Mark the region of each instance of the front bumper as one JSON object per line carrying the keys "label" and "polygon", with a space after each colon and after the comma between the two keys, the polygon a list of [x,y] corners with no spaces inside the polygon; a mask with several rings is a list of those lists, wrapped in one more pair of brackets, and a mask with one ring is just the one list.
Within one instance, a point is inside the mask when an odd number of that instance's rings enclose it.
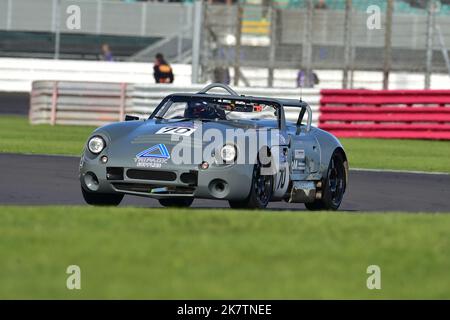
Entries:
{"label": "front bumper", "polygon": [[252,165],[242,164],[218,166],[210,165],[208,169],[200,169],[198,165],[179,165],[167,164],[160,168],[138,168],[127,163],[116,162],[111,160],[104,164],[99,161],[100,157],[91,158],[83,156],[80,162],[80,184],[87,192],[110,193],[120,193],[155,198],[188,197],[211,199],[242,200],[248,196],[251,186],[253,169]]}

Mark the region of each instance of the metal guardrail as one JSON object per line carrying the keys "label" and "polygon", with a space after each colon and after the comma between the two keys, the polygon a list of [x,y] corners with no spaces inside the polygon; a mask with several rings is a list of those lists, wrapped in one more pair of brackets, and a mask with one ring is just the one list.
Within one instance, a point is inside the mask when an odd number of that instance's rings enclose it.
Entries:
{"label": "metal guardrail", "polygon": [[[316,127],[320,116],[320,127],[342,137],[371,137],[421,139],[450,139],[450,90],[400,90],[382,91],[360,90],[327,90],[303,89],[302,98],[311,105],[313,112],[312,124]],[[32,124],[85,125],[102,125],[123,120],[126,113],[143,118],[148,117],[161,100],[170,93],[185,92],[198,92],[204,85],[181,86],[169,85],[152,85],[124,83],[83,82],[69,81],[35,81],[32,85],[29,119]],[[248,96],[260,96],[277,98],[300,99],[300,89],[238,88],[234,88],[240,94]],[[285,108],[287,121],[297,121],[298,108]]]}
{"label": "metal guardrail", "polygon": [[85,82],[57,81],[35,81],[32,85],[29,119],[31,124],[49,124],[53,125],[57,124],[68,125],[101,125],[121,120],[128,111],[131,106],[132,101],[130,97],[132,93],[132,87],[125,83],[107,83]]}
{"label": "metal guardrail", "polygon": [[450,140],[450,90],[321,90],[320,127],[339,137],[401,139]]}
{"label": "metal guardrail", "polygon": [[[148,117],[154,109],[164,97],[171,93],[184,92],[188,93],[199,91],[204,85],[181,86],[167,85],[154,85],[122,83],[81,82],[68,81],[34,81],[32,85],[29,119],[31,124],[86,125],[93,125],[97,126],[123,120],[126,113],[143,118]],[[237,93],[249,96],[261,96],[278,98],[299,99],[301,94],[303,99],[311,105],[313,112],[313,125],[317,125],[320,94],[319,90],[311,89],[285,89],[250,88],[236,88]],[[286,118],[291,121],[297,121],[298,111],[286,110]]]}

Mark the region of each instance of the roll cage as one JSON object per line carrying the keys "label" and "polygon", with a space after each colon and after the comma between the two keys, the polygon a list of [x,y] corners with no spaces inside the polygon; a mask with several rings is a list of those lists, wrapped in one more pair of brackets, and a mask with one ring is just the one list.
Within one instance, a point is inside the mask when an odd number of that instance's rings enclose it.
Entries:
{"label": "roll cage", "polygon": [[[150,119],[154,118],[154,117],[166,103],[170,99],[175,97],[196,98],[207,98],[228,99],[232,98],[244,102],[253,102],[271,104],[279,110],[278,115],[278,123],[279,129],[285,129],[285,116],[284,107],[290,107],[301,108],[296,124],[298,128],[297,132],[298,134],[306,112],[308,115],[306,125],[306,132],[310,131],[312,120],[312,109],[307,103],[301,100],[289,99],[282,99],[258,97],[240,95],[227,85],[218,83],[212,83],[196,93],[177,93],[166,96],[159,104],[152,113],[149,118]],[[217,88],[224,89],[228,94],[223,95],[219,94],[211,94],[207,92]]]}

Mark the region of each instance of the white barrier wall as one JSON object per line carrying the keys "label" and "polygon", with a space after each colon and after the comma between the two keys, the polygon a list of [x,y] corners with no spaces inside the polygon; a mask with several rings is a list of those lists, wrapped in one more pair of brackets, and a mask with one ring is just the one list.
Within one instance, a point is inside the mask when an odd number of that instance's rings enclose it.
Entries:
{"label": "white barrier wall", "polygon": [[[41,80],[80,81],[115,82],[140,83],[154,83],[153,70],[153,63],[116,62],[94,61],[66,60],[34,59],[0,58],[0,91],[19,92],[31,92],[31,82]],[[188,65],[180,65],[174,64],[173,68],[176,75],[175,84],[190,84],[191,67]]]}
{"label": "white barrier wall", "polygon": [[[19,92],[31,92],[31,81],[42,80],[83,81],[118,82],[152,84],[154,83],[152,62],[146,63],[63,60],[7,58],[0,58],[0,91]],[[414,73],[392,73],[390,79],[390,89],[423,89],[424,79],[423,74]],[[382,81],[382,72],[376,72],[354,71],[354,88],[381,89]],[[315,88],[340,89],[342,85],[342,72],[337,70],[318,70],[317,73],[321,83]],[[242,68],[242,71],[250,83],[251,87],[265,87],[267,83],[267,69],[257,68]],[[297,70],[280,70],[275,70],[275,87],[284,88],[295,88]],[[184,64],[173,64],[175,78],[174,85],[185,86],[191,86],[191,66]],[[450,89],[450,79],[449,75],[433,74],[431,81],[432,89]]]}

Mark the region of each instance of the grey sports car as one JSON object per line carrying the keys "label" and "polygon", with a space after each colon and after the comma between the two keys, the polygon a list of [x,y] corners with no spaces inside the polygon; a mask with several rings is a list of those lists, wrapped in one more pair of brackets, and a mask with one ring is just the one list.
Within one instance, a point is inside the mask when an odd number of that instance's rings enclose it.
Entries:
{"label": "grey sports car", "polygon": [[[340,142],[331,134],[311,126],[312,111],[309,105],[301,100],[264,98],[239,95],[227,85],[211,84],[195,94],[171,94],[163,99],[148,119],[142,120],[133,116],[126,116],[126,121],[114,123],[96,129],[89,138],[80,162],[80,180],[83,197],[89,205],[119,205],[125,194],[155,198],[164,206],[190,206],[195,198],[227,200],[232,208],[265,208],[270,201],[287,201],[293,203],[304,203],[309,210],[337,210],[341,203],[348,183],[348,163],[346,154]],[[211,93],[211,89],[220,89],[227,91],[222,94]]]}

